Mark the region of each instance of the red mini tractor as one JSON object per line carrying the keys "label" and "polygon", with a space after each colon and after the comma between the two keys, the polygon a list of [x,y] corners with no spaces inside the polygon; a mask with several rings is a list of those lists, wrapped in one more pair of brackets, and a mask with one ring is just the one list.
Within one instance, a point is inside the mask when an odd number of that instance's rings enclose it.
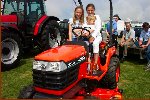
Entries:
{"label": "red mini tractor", "polygon": [[[122,99],[122,92],[123,91],[118,88],[117,84],[119,80],[120,70],[120,64],[119,60],[117,56],[116,49],[115,45],[111,44],[106,44],[105,42],[101,42],[100,46],[100,50],[98,62],[99,70],[99,74],[96,75],[88,74],[88,67],[89,63],[88,60],[89,48],[85,42],[81,41],[75,42],[67,42],[63,45],[58,47],[47,50],[36,56],[35,56],[33,64],[33,75],[32,73],[33,79],[33,84],[23,88],[20,92],[18,98],[28,99],[35,98],[45,98],[66,99],[118,99]],[[93,58],[91,55],[91,60],[90,65],[92,65]],[[85,29],[84,27],[83,30]]]}
{"label": "red mini tractor", "polygon": [[1,60],[2,64],[2,68],[8,68],[16,66],[17,62],[19,62],[22,56],[23,52],[27,51],[36,46],[40,48],[42,51],[50,48],[54,46],[57,41],[57,37],[59,32],[59,24],[60,23],[56,22],[60,20],[56,17],[52,16],[47,16],[45,13],[44,6],[44,1],[42,0],[1,0],[1,2],[3,5],[2,9],[1,22],[2,42],[1,40],[2,48],[2,58]]}
{"label": "red mini tractor", "polygon": [[75,99],[98,99],[96,98],[105,99],[122,99],[122,95],[120,90],[118,88],[117,84],[119,80],[120,71],[120,67],[119,60],[116,54],[116,50],[115,46],[110,47],[107,49],[105,49],[106,44],[103,41],[100,45],[101,50],[98,63],[100,74],[96,75],[97,76],[89,75],[88,72],[88,66],[89,62],[87,60],[88,56],[88,48],[85,42],[66,42],[66,44],[47,50],[36,56],[35,56],[33,64],[33,85],[28,86],[23,89],[20,93],[18,98],[25,98],[23,99],[32,98],[44,98]]}

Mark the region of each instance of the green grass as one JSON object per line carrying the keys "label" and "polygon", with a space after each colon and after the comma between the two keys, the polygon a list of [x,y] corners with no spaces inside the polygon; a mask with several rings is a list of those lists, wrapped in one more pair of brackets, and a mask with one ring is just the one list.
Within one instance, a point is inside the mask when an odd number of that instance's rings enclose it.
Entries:
{"label": "green grass", "polygon": [[126,61],[122,64],[121,65],[121,74],[120,78],[119,87],[123,89],[124,93],[123,91],[124,98],[150,98],[150,71],[148,72],[144,71],[144,69],[143,69],[145,65],[145,64],[136,63],[139,61],[135,60],[134,62],[130,61],[131,62],[127,61]]}
{"label": "green grass", "polygon": [[2,72],[2,98],[17,98],[18,95],[20,90],[25,86],[31,83],[32,81],[32,63],[33,59],[31,58],[27,58],[29,59],[25,59],[21,60],[22,65],[21,63],[20,66],[17,67],[9,71]]}
{"label": "green grass", "polygon": [[[135,60],[131,60],[129,63],[129,60],[124,62],[125,63],[121,63],[121,74],[119,82],[119,88],[123,89],[123,97],[127,99],[134,98],[150,98],[150,70],[149,72],[145,72],[143,69],[146,63],[141,64],[137,62],[139,62],[136,58]],[[18,95],[20,90],[25,86],[26,86],[31,83],[32,83],[32,63],[33,59],[32,57],[28,57],[22,60],[21,59],[21,64],[17,67],[8,71],[2,72],[2,98],[17,98]]]}

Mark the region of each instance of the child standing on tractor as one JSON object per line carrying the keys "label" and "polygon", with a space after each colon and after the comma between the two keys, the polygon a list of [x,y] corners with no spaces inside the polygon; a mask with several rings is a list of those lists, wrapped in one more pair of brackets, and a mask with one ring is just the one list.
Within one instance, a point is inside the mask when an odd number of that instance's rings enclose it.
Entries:
{"label": "child standing on tractor", "polygon": [[101,20],[99,16],[100,15],[95,15],[95,8],[94,4],[89,4],[86,6],[86,10],[88,15],[85,19],[85,24],[89,25],[87,24],[89,24],[88,20],[87,21],[86,19],[88,19],[88,17],[89,17],[90,20],[90,16],[95,16],[95,19],[92,24],[94,25],[94,30],[89,30],[93,33],[89,34],[89,32],[87,32],[86,31],[85,36],[89,36],[90,34],[89,42],[93,44],[93,49],[94,57],[94,61],[92,67],[93,68],[92,75],[98,75],[99,72],[98,67],[99,69],[97,62],[98,64],[99,50],[99,45],[102,40],[102,37],[100,32],[101,26]]}
{"label": "child standing on tractor", "polygon": [[[83,33],[83,36],[85,32],[85,36],[86,34],[87,35],[86,33],[89,31],[90,35],[89,33],[88,36],[86,36],[86,37],[90,39],[91,35],[95,30],[95,24],[96,16],[92,15],[90,15],[86,17],[86,22],[88,23],[84,24],[84,29],[85,27],[88,31],[85,30]],[[92,75],[94,69],[95,71],[97,68],[96,67],[98,66],[95,66],[91,65],[91,61],[90,57],[91,59],[91,54],[89,54],[88,61],[89,65],[88,63],[88,75]],[[92,50],[92,44],[89,44],[90,52],[92,52],[91,48]]]}

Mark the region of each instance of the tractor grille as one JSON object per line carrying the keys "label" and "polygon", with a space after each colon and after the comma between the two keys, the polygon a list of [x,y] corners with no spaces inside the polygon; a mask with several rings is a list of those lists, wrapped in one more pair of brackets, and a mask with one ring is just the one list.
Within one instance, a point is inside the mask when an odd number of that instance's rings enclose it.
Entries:
{"label": "tractor grille", "polygon": [[33,78],[34,86],[40,87],[42,88],[49,89],[60,90],[65,88],[72,83],[77,80],[78,76],[79,66],[75,66],[71,68],[69,68],[66,70],[58,73],[57,71],[57,73],[55,72],[41,71],[37,70],[33,70]]}

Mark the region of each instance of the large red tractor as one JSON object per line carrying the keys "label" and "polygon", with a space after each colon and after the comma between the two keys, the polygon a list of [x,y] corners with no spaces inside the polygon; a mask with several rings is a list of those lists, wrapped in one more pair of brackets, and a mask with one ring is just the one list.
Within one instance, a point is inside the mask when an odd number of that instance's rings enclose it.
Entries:
{"label": "large red tractor", "polygon": [[59,19],[57,17],[51,16],[47,16],[45,13],[44,6],[44,1],[42,0],[1,0],[1,2],[3,5],[2,9],[1,22],[2,42],[1,40],[2,48],[2,56],[1,61],[2,65],[2,69],[4,68],[8,68],[16,66],[16,65],[20,60],[22,56],[23,52],[27,51],[36,46],[40,48],[42,51],[48,49],[52,47],[56,44],[59,31],[59,22],[58,24]]}

